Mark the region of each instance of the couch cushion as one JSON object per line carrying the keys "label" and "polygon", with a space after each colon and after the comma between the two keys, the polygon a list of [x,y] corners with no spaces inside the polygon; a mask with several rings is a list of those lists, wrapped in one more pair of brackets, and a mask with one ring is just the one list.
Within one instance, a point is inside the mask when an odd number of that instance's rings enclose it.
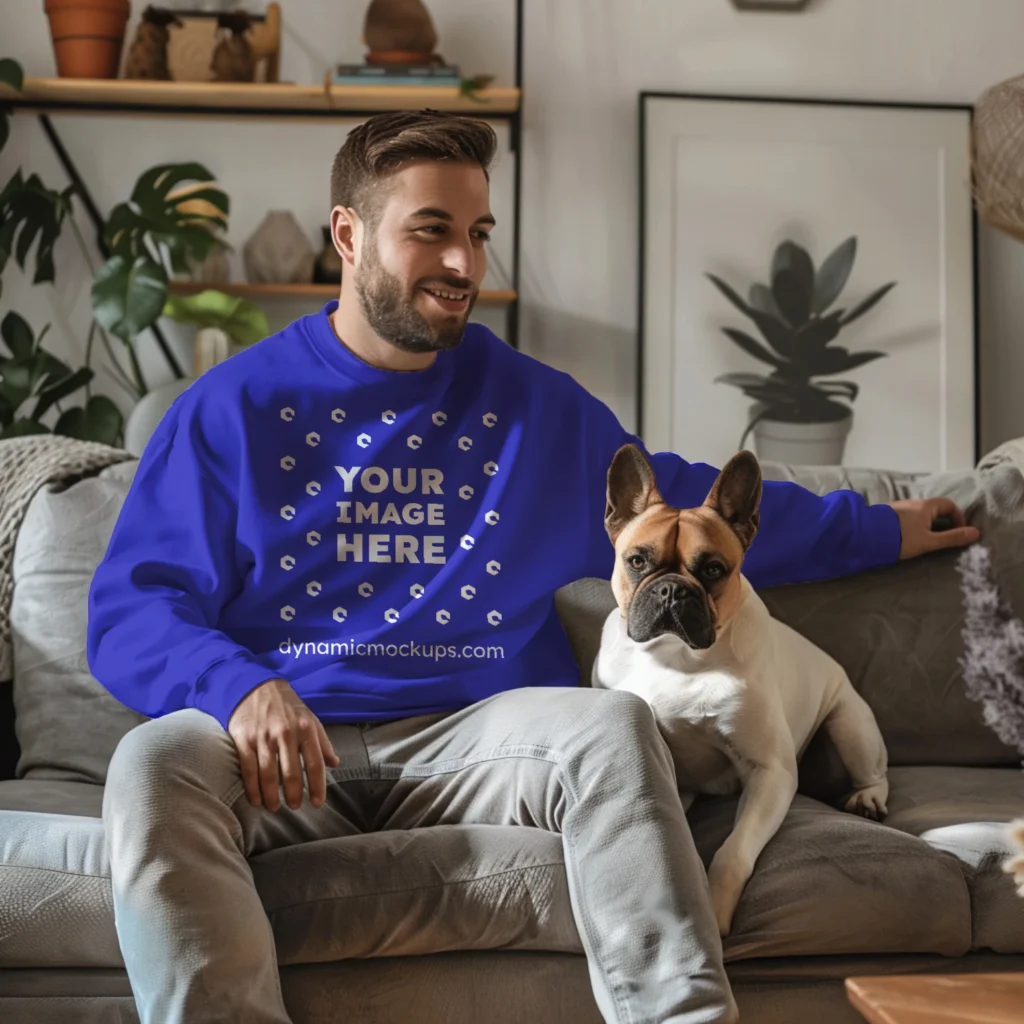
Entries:
{"label": "couch cushion", "polygon": [[73,966],[112,967],[123,966],[116,936],[104,831],[101,819],[102,788],[91,784],[36,780],[0,781],[0,968]]}
{"label": "couch cushion", "polygon": [[133,460],[111,466],[66,488],[56,484],[44,485],[33,497],[17,537],[13,565],[14,588],[11,611],[14,681],[15,726],[21,750],[18,777],[103,783],[111,755],[122,735],[144,719],[115,699],[91,676],[86,657],[87,598],[92,576],[104,552],[138,463]]}
{"label": "couch cushion", "polygon": [[894,768],[891,773],[893,792],[889,802],[887,825],[918,837],[934,849],[956,858],[967,880],[973,907],[973,947],[1003,953],[1024,953],[1024,898],[1017,895],[1012,877],[1003,871],[1002,865],[1016,850],[1009,839],[1007,822],[1024,817],[1024,773],[1015,769],[930,768]]}
{"label": "couch cushion", "polygon": [[[904,953],[932,953],[959,957],[971,948],[971,907],[968,889],[958,862],[911,835],[832,808],[801,794],[797,796],[778,833],[765,847],[737,908],[732,934],[724,941],[727,961],[768,957]],[[687,815],[705,867],[733,827],[738,798],[698,798]]]}
{"label": "couch cushion", "polygon": [[[570,905],[559,836],[538,829],[472,825],[389,832],[302,844],[261,855],[250,860],[257,887],[274,929],[280,963],[309,963],[355,957],[427,954],[452,949],[527,949],[583,953]],[[33,779],[0,782],[0,967],[123,967],[114,924],[109,865],[102,823],[102,787],[90,784]]]}

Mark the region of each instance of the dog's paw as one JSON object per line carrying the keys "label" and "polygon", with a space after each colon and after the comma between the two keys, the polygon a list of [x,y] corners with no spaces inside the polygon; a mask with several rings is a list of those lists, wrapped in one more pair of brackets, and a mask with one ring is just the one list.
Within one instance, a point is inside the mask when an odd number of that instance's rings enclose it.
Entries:
{"label": "dog's paw", "polygon": [[854,792],[847,801],[845,805],[845,810],[850,813],[856,814],[880,823],[887,815],[886,801],[888,794],[888,784],[886,779],[882,781]]}

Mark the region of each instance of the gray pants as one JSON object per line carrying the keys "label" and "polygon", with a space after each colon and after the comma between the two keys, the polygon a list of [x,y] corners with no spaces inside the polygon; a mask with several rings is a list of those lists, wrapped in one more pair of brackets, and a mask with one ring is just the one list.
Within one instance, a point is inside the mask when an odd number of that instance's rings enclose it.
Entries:
{"label": "gray pants", "polygon": [[530,826],[561,834],[572,909],[587,959],[595,1000],[605,1021],[617,1024],[704,1024],[737,1020],[704,870],[694,847],[676,787],[674,768],[649,706],[633,693],[615,690],[536,687],[504,692],[461,710],[382,723],[325,726],[341,764],[327,771],[327,801],[317,809],[305,798],[298,810],[252,807],[244,794],[234,742],[213,718],[192,708],[144,723],[122,738],[109,767],[103,810],[111,863],[115,918],[119,941],[142,1024],[203,1024],[214,1021],[284,1024],[289,1021],[280,990],[274,938],[245,858],[299,842],[376,831],[465,823]]}

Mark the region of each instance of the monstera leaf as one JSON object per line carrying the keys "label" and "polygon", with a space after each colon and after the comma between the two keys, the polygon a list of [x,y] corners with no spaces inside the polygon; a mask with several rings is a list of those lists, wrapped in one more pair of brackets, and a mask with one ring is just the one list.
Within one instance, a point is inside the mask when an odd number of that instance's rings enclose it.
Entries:
{"label": "monstera leaf", "polygon": [[32,245],[38,240],[36,251],[36,268],[33,279],[34,283],[54,281],[53,249],[61,231],[64,219],[71,211],[71,198],[75,190],[73,185],[60,192],[46,188],[36,173],[24,180],[19,168],[0,193],[0,273],[13,254],[20,268],[24,271]]}
{"label": "monstera leaf", "polygon": [[[116,205],[107,221],[105,238],[112,254],[133,261],[143,254],[157,259],[159,247],[164,247],[169,254],[173,271],[183,273],[188,269],[187,256],[202,262],[216,241],[211,229],[226,228],[229,205],[227,194],[211,185],[212,176],[204,165],[193,163],[158,165],[145,172],[137,181],[129,202]],[[199,183],[190,187],[183,187],[184,182]]]}
{"label": "monstera leaf", "polygon": [[132,261],[122,255],[115,255],[109,259],[96,275],[92,288],[92,304],[94,317],[100,325],[126,342],[130,342],[157,319],[164,307],[168,291],[168,278],[165,269],[146,255],[141,255]]}
{"label": "monstera leaf", "polygon": [[[0,59],[0,85],[15,91],[21,91],[23,84],[23,73],[20,65],[15,60],[8,58]],[[6,110],[0,105],[0,150],[2,150],[9,136],[9,116]]]}

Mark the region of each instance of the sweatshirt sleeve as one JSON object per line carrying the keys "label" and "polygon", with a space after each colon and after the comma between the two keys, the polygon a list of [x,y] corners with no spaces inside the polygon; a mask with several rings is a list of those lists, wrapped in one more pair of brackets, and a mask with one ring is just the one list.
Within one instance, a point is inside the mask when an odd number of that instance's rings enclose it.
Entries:
{"label": "sweatshirt sleeve", "polygon": [[[902,540],[898,514],[887,504],[870,505],[854,490],[841,490],[821,496],[795,483],[780,481],[764,481],[760,528],[744,560],[743,571],[755,588],[834,578],[896,563]],[[666,502],[677,507],[694,507],[704,502],[720,471],[704,463],[689,463],[672,452],[649,453],[641,440],[624,429],[606,404],[586,393],[585,434],[595,440],[590,449],[596,457],[591,488],[594,496],[588,576],[609,579],[614,566],[614,549],[603,527],[607,472],[617,449],[631,442],[648,454],[655,471],[658,488]]]}
{"label": "sweatshirt sleeve", "polygon": [[216,627],[221,608],[241,589],[244,551],[236,551],[236,506],[228,486],[202,462],[202,445],[195,444],[182,420],[180,402],[167,413],[145,449],[103,557],[93,577],[88,597],[87,658],[92,675],[120,702],[151,719],[191,706],[214,716],[225,729],[235,707],[255,686],[278,675],[247,649],[238,645]]}

